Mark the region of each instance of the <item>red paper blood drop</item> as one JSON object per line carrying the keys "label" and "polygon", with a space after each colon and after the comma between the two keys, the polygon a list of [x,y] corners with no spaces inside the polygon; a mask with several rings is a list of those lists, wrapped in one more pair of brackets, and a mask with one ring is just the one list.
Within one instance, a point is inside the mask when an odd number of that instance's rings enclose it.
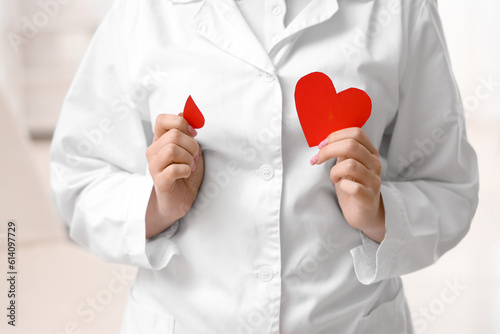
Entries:
{"label": "red paper blood drop", "polygon": [[296,107],[300,123],[309,146],[312,147],[316,146],[329,135],[333,132],[346,128],[353,127],[362,127],[371,115],[372,105],[371,99],[364,91],[354,88],[350,88],[339,93],[337,93],[333,83],[329,77],[323,73],[315,72],[302,77],[298,82],[295,91],[295,99]]}
{"label": "red paper blood drop", "polygon": [[184,118],[193,128],[198,129],[203,127],[205,123],[205,120],[203,115],[195,103],[191,96],[189,96],[187,100],[184,108],[183,115]]}

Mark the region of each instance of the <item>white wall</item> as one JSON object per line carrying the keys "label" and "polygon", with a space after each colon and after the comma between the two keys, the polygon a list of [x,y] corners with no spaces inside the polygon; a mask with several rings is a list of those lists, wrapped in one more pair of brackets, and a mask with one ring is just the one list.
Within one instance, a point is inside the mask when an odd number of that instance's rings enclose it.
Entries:
{"label": "white wall", "polygon": [[[22,68],[21,63],[22,59],[20,55],[15,54],[7,39],[8,34],[12,31],[13,22],[12,17],[19,14],[18,1],[8,1],[2,0],[0,3],[0,36],[3,38],[0,38],[0,91],[3,97],[2,98],[9,107],[8,109],[15,112],[18,116],[22,116],[21,114],[23,109],[21,104],[22,100],[20,94],[20,88],[22,81]],[[5,110],[0,111],[5,113]]]}
{"label": "white wall", "polygon": [[[94,32],[112,0],[74,0],[60,5],[58,1],[50,0],[31,1],[25,0],[8,1],[1,0],[0,21],[1,36],[4,37],[9,32],[17,34],[8,42],[8,38],[2,38],[2,48],[9,55],[8,59],[0,59],[0,82],[8,88],[14,88],[16,94],[12,95],[12,89],[6,94],[10,96],[18,95],[17,101],[22,101],[20,108],[29,129],[35,135],[50,135],[53,130],[57,120],[63,99],[83,54]],[[13,59],[21,64],[13,68],[10,63]],[[17,81],[15,87],[11,86],[11,81]],[[0,58],[5,53],[1,51]]]}
{"label": "white wall", "polygon": [[[491,119],[500,122],[500,0],[438,0],[439,7],[451,55],[453,66],[462,95],[467,116],[470,120]],[[487,87],[481,82],[485,79],[492,80],[496,83],[496,87]]]}

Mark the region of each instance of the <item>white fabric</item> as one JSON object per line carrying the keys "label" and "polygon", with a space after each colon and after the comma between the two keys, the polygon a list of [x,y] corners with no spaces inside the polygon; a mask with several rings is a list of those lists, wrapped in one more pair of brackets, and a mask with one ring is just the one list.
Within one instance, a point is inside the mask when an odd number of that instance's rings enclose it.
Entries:
{"label": "white fabric", "polygon": [[243,16],[258,39],[267,51],[273,44],[273,38],[283,33],[285,29],[311,1],[311,0],[280,0],[235,0],[236,3]]}
{"label": "white fabric", "polygon": [[[478,178],[476,156],[466,138],[459,95],[452,73],[434,0],[361,0],[313,0],[264,48],[245,21],[233,0],[140,0],[132,1],[118,0],[96,34],[68,93],[54,138],[51,157],[52,184],[58,209],[69,224],[72,238],[106,260],[140,266],[126,309],[121,333],[412,333],[411,322],[399,276],[432,264],[465,236],[477,205]],[[339,92],[353,86],[365,90],[373,100],[372,116],[363,128],[381,152],[383,165],[382,194],[386,211],[386,236],[380,245],[345,223],[329,175],[333,160],[321,166],[308,165],[317,148],[308,148],[297,117],[293,96],[297,79],[316,70],[329,74]],[[169,230],[146,241],[144,216],[153,183],[147,172],[146,148],[150,145],[155,118],[161,113],[177,114],[183,107],[188,95],[192,95],[207,119],[197,138],[205,157],[205,177],[192,210],[180,220],[175,236]]]}

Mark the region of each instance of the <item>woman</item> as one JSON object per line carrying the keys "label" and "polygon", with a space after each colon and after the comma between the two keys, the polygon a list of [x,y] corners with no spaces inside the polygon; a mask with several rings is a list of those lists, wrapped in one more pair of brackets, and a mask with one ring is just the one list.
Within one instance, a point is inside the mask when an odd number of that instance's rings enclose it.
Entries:
{"label": "woman", "polygon": [[[54,138],[51,163],[52,183],[58,208],[69,225],[72,238],[106,260],[140,267],[128,301],[120,333],[413,333],[411,319],[399,276],[432,264],[466,235],[477,204],[478,178],[476,156],[466,139],[460,98],[451,70],[435,2],[431,0],[309,0],[298,1],[168,0],[117,1],[96,34],[68,94]],[[372,99],[372,114],[362,129],[348,128],[334,132],[316,148],[308,147],[295,109],[294,92],[298,79],[317,70],[331,77],[338,93],[353,86],[366,92]],[[190,94],[205,116],[206,125],[196,133],[182,116],[184,105]]]}

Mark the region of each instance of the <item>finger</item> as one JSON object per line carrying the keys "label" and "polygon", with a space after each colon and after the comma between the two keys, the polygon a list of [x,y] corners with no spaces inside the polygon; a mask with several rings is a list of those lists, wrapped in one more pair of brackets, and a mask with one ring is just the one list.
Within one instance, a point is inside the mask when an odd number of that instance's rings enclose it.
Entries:
{"label": "finger", "polygon": [[155,186],[159,189],[169,189],[177,179],[187,178],[192,175],[192,170],[190,166],[185,164],[171,164],[160,173],[155,181]]}
{"label": "finger", "polygon": [[376,189],[380,184],[380,178],[367,168],[357,161],[353,159],[347,159],[337,164],[330,170],[330,177],[331,181],[335,184],[346,178],[354,181],[360,183],[366,187],[373,189]]}
{"label": "finger", "polygon": [[191,153],[195,158],[199,153],[200,149],[199,145],[196,140],[192,137],[184,133],[178,129],[174,128],[165,133],[146,150],[146,155],[150,161],[164,146],[170,144],[174,144],[185,149],[187,151]]}
{"label": "finger", "polygon": [[351,138],[347,138],[340,141],[334,142],[325,146],[319,151],[316,164],[320,164],[328,160],[335,158],[350,158],[358,161],[369,169],[375,171],[378,175],[381,169],[379,158],[373,154],[363,145],[357,141]]}
{"label": "finger", "polygon": [[153,159],[150,165],[150,171],[153,176],[160,173],[169,166],[173,164],[183,164],[188,165],[191,169],[194,164],[194,158],[192,154],[181,147],[173,144],[169,144],[164,146]]}
{"label": "finger", "polygon": [[369,152],[378,156],[379,156],[378,150],[373,144],[364,130],[360,128],[352,127],[333,132],[321,143],[319,147],[320,149],[325,146],[329,144],[347,139],[354,139],[362,145],[366,147]]}
{"label": "finger", "polygon": [[160,114],[156,119],[154,129],[154,141],[158,140],[163,134],[172,129],[177,129],[188,135],[194,137],[197,133],[195,129],[190,126],[186,120],[178,115],[164,114]]}
{"label": "finger", "polygon": [[370,193],[369,191],[366,187],[359,183],[352,180],[347,179],[343,179],[339,182],[339,186],[342,191],[350,196],[352,196],[359,199],[363,201],[371,199],[370,198]]}

